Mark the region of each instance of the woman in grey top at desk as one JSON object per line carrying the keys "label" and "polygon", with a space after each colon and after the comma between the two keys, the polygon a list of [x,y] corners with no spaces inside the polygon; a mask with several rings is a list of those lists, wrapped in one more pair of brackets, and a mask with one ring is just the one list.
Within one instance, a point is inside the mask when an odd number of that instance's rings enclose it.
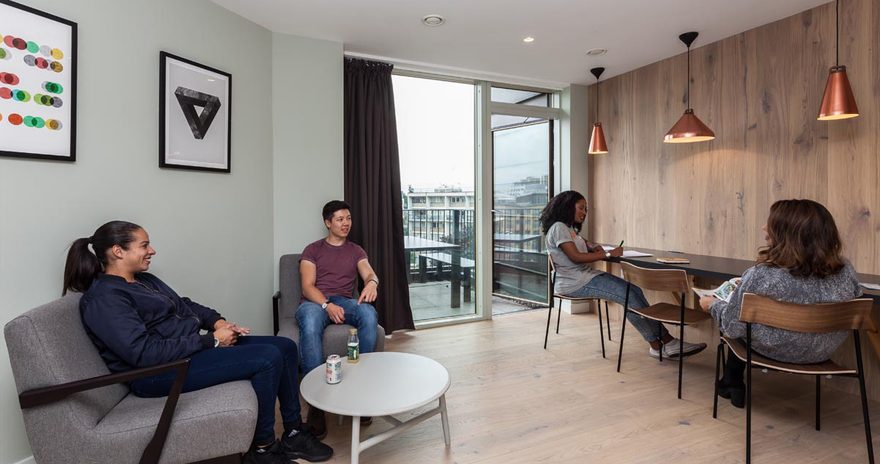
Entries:
{"label": "woman in grey top at desk", "polygon": [[[767,245],[758,254],[757,264],[744,272],[742,282],[732,295],[729,304],[713,297],[701,297],[700,304],[718,323],[723,335],[734,338],[745,338],[747,325],[739,320],[743,293],[753,293],[769,297],[779,301],[801,304],[829,303],[846,301],[861,296],[857,275],[851,264],[840,255],[842,246],[833,217],[823,205],[810,200],[782,200],[772,204],[764,231]],[[796,332],[752,324],[752,345],[754,350],[766,357],[789,363],[813,363],[827,360],[846,339],[848,331],[820,334]],[[744,388],[743,375],[746,364],[735,356],[729,356],[725,368],[724,376],[719,383],[719,395],[730,399],[734,406],[742,408],[744,404]]]}
{"label": "woman in grey top at desk", "polygon": [[[578,234],[587,215],[586,199],[577,191],[565,191],[553,197],[543,210],[540,219],[542,230],[546,236],[547,249],[556,269],[556,279],[554,292],[574,297],[594,297],[612,301],[624,305],[627,292],[627,282],[611,274],[593,269],[590,264],[607,258],[622,256],[623,250],[620,246],[606,253],[602,246],[587,242]],[[695,354],[705,349],[706,344],[683,343],[683,351],[679,347],[679,341],[670,335],[660,322],[648,320],[633,312],[627,312],[627,318],[650,345],[649,356],[658,357],[662,348],[664,358],[673,358]],[[629,295],[629,307],[637,309],[649,306],[640,287],[631,285]]]}

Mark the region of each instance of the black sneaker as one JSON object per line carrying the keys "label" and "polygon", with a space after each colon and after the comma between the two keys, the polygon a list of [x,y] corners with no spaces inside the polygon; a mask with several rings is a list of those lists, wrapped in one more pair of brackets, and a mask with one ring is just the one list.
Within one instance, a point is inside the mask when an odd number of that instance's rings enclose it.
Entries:
{"label": "black sneaker", "polygon": [[260,448],[254,445],[245,455],[243,461],[244,464],[297,464],[296,461],[289,458],[283,453],[281,443],[276,440],[273,444],[264,448]]}
{"label": "black sneaker", "polygon": [[321,442],[315,437],[303,426],[302,430],[291,430],[281,441],[281,451],[290,459],[301,458],[311,462],[320,462],[329,460],[333,454],[333,449]]}
{"label": "black sneaker", "polygon": [[723,379],[718,384],[718,395],[723,398],[729,399],[732,405],[737,408],[744,408],[745,404],[745,387],[744,383],[730,384]]}

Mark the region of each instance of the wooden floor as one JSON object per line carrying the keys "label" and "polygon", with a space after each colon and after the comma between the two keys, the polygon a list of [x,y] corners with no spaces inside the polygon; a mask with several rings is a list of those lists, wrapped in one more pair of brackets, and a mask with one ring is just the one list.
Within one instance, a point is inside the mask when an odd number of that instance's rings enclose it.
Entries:
{"label": "wooden floor", "polygon": [[[621,374],[615,371],[620,325],[614,324],[613,342],[606,342],[607,360],[600,355],[596,314],[563,315],[560,334],[551,333],[548,350],[542,350],[546,310],[538,310],[497,316],[491,321],[394,334],[386,343],[386,350],[417,353],[437,360],[449,369],[453,383],[447,394],[452,446],[444,447],[439,416],[433,417],[411,430],[361,453],[361,463],[727,463],[744,462],[744,410],[733,408],[727,400],[719,399],[719,419],[711,418],[714,346],[685,362],[683,400],[676,399],[677,364],[648,358],[646,345],[629,325]],[[814,400],[812,378],[754,371],[753,454],[754,463],[847,463],[868,462],[859,398],[823,388],[822,432],[813,430]],[[344,463],[350,460],[350,418],[338,427],[335,416],[329,416],[327,441],[336,451],[331,462]],[[880,404],[872,402],[874,445],[880,455]],[[362,438],[390,427],[379,418],[361,432]]]}

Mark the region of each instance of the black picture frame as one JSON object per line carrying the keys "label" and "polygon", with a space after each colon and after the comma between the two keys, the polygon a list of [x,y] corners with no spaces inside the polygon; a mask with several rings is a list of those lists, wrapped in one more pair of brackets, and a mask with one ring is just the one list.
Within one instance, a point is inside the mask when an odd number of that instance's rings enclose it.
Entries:
{"label": "black picture frame", "polygon": [[232,74],[164,51],[160,51],[159,122],[159,168],[169,168],[231,173],[231,152]]}
{"label": "black picture frame", "polygon": [[72,162],[76,161],[76,111],[78,26],[76,22],[9,0],[0,0],[0,156]]}

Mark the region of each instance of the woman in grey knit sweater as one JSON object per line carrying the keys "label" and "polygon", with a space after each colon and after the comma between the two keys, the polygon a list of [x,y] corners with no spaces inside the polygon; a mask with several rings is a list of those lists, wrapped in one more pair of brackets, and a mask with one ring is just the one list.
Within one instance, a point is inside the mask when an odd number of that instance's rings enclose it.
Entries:
{"label": "woman in grey knit sweater", "polygon": [[[767,244],[759,253],[756,265],[745,272],[729,303],[710,297],[701,298],[700,304],[717,321],[723,334],[732,338],[745,338],[747,325],[739,320],[743,293],[754,293],[780,301],[801,304],[828,303],[846,301],[861,295],[856,272],[850,263],[840,255],[842,246],[833,217],[823,205],[810,200],[781,200],[773,204],[764,230]],[[752,324],[752,346],[755,351],[769,358],[790,363],[813,363],[827,360],[846,339],[848,331],[819,334],[796,332]],[[724,376],[719,384],[719,393],[737,407],[744,407],[744,389],[743,374],[746,364],[734,356],[729,356],[725,368]]]}

